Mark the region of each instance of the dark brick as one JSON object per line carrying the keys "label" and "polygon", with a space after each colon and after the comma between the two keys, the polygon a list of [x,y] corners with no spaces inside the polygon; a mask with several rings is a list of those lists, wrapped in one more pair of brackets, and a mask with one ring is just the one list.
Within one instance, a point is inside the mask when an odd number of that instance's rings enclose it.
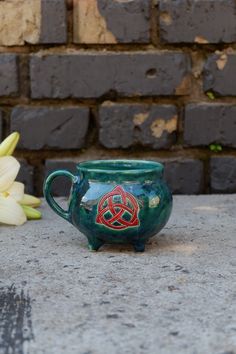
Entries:
{"label": "dark brick", "polygon": [[24,159],[18,159],[19,163],[20,161],[21,166],[20,170],[16,179],[18,181],[24,183],[25,187],[25,192],[31,194],[35,193],[34,192],[34,167],[28,164],[26,160]]}
{"label": "dark brick", "polygon": [[22,149],[38,150],[50,148],[55,149],[76,149],[81,148],[84,144],[89,122],[89,109],[84,107],[65,107],[61,108],[47,107],[22,107],[20,106],[13,109],[11,116],[11,131],[17,131],[22,135],[18,146]]}
{"label": "dark brick", "polygon": [[160,31],[162,40],[171,43],[179,43],[183,42],[188,43],[219,43],[221,42],[228,43],[236,41],[236,4],[234,0],[215,0],[217,1],[197,0],[190,1],[188,0],[160,0],[159,4],[160,10]]}
{"label": "dark brick", "polygon": [[236,191],[236,157],[234,156],[222,156],[218,157],[212,157],[210,161],[210,187],[212,192],[217,193],[235,193]]}
{"label": "dark brick", "polygon": [[92,1],[82,0],[74,1],[74,42],[79,43],[104,43],[108,44],[121,43],[130,43],[134,42],[139,43],[147,43],[150,39],[150,26],[151,4],[151,0],[131,0],[127,1],[107,0],[98,0]]}
{"label": "dark brick", "polygon": [[98,7],[101,14],[104,18],[107,24],[107,28],[112,32],[118,42],[124,43],[135,42],[144,43],[149,41],[150,37],[150,26],[151,0],[134,0],[127,2],[122,2],[114,0],[98,0]]}
{"label": "dark brick", "polygon": [[208,145],[212,143],[217,143],[226,146],[232,147],[236,147],[236,105],[226,104],[221,104],[216,103],[212,104],[190,104],[186,106],[185,111],[184,136],[184,141],[187,145],[192,146],[204,146]]}
{"label": "dark brick", "polygon": [[[54,171],[57,170],[61,169],[65,169],[73,173],[76,173],[76,163],[74,160],[58,159],[55,160],[51,159],[47,159],[45,163],[45,167],[44,174],[45,178]],[[64,177],[57,177],[53,183],[52,188],[52,195],[57,196],[68,196],[70,192],[71,185],[71,181],[68,178]]]}
{"label": "dark brick", "polygon": [[72,54],[50,55],[32,55],[30,63],[31,91],[32,98],[93,98],[116,92],[118,94],[122,96],[173,95],[183,95],[189,92],[189,75],[190,64],[189,57],[183,53],[179,52],[141,52],[127,53],[103,52],[77,53]]}
{"label": "dark brick", "polygon": [[148,146],[155,149],[164,148],[168,148],[176,141],[177,119],[177,111],[175,106],[171,105],[121,104],[116,104],[106,103],[99,108],[99,139],[101,144],[108,148],[126,148],[138,144],[144,146]]}
{"label": "dark brick", "polygon": [[221,53],[215,54],[209,56],[207,61],[204,67],[203,78],[203,87],[205,92],[210,91],[214,92],[216,95],[225,96],[232,96],[236,95],[236,80],[234,80],[236,73],[236,54],[232,54]]}
{"label": "dark brick", "polygon": [[41,29],[40,38],[39,42],[44,44],[49,43],[65,43],[67,39],[67,33],[66,10],[66,5],[65,0],[42,0],[41,7]]}
{"label": "dark brick", "polygon": [[3,96],[14,95],[18,93],[18,59],[16,55],[12,54],[0,54],[0,96]]}
{"label": "dark brick", "polygon": [[165,168],[164,171],[164,177],[167,183],[174,194],[200,194],[204,192],[204,169],[203,164],[200,160],[194,159],[182,159],[180,158],[175,160],[171,160],[171,159],[164,161]]}

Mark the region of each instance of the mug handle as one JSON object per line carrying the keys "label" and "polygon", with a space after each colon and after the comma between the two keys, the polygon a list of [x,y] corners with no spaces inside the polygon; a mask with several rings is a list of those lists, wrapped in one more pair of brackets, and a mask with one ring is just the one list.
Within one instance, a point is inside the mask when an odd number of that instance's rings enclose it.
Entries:
{"label": "mug handle", "polygon": [[65,210],[60,206],[58,204],[55,200],[51,194],[51,187],[54,180],[56,178],[60,176],[69,177],[69,178],[73,184],[74,183],[79,179],[70,172],[66,170],[59,170],[50,174],[46,179],[44,185],[44,195],[47,202],[53,211],[66,220],[70,222],[71,223],[69,210]]}

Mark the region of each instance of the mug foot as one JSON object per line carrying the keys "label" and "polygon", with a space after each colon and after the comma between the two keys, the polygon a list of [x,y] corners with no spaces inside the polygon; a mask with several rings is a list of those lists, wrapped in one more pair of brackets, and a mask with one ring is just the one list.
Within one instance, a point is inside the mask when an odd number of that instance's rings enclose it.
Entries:
{"label": "mug foot", "polygon": [[145,250],[145,242],[141,241],[136,241],[133,245],[135,252],[144,252]]}
{"label": "mug foot", "polygon": [[94,240],[89,240],[88,247],[91,251],[98,251],[100,247],[104,244],[104,242],[98,239],[92,239]]}

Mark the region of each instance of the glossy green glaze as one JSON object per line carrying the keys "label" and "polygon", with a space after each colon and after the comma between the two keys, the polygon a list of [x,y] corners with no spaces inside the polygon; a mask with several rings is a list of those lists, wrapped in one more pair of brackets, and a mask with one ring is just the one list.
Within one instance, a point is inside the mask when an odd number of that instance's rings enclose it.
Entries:
{"label": "glossy green glaze", "polygon": [[[81,231],[88,239],[90,249],[97,250],[105,243],[132,243],[136,251],[144,251],[146,241],[151,237],[158,233],[164,226],[168,220],[172,209],[172,196],[167,186],[162,178],[163,172],[163,165],[157,162],[137,160],[98,160],[94,161],[83,162],[77,165],[78,172],[76,176],[65,170],[54,171],[46,180],[44,186],[44,192],[46,200],[52,209],[59,215],[71,223]],[[54,179],[59,176],[65,176],[71,179],[72,185],[69,202],[69,206],[67,211],[63,210],[55,201],[51,195],[51,185]]]}

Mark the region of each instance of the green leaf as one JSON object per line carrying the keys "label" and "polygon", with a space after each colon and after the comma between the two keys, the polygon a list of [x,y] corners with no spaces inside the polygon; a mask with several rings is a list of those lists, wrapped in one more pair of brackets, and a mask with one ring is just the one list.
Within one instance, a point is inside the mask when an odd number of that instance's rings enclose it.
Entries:
{"label": "green leaf", "polygon": [[209,99],[214,100],[215,98],[214,94],[211,92],[207,92],[206,95],[207,95]]}
{"label": "green leaf", "polygon": [[219,152],[223,150],[222,146],[219,144],[210,144],[209,147],[210,150],[214,152]]}
{"label": "green leaf", "polygon": [[211,150],[212,151],[216,151],[216,145],[212,144],[209,146],[210,151]]}

